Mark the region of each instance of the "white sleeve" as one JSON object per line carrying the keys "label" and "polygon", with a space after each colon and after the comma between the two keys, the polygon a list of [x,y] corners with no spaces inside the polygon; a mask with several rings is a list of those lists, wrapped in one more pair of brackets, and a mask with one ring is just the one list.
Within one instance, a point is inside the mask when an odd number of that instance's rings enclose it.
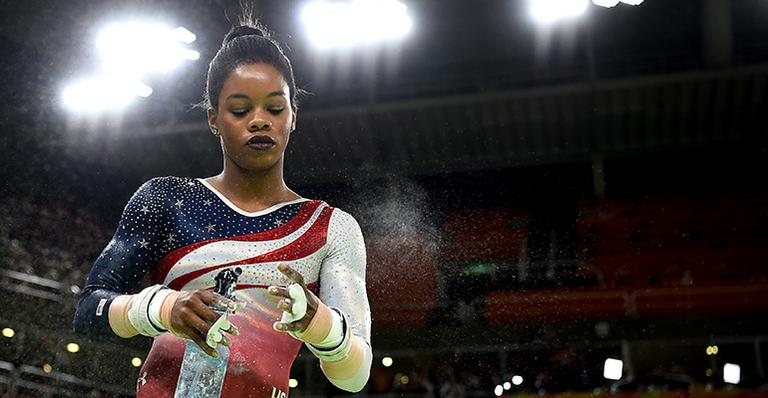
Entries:
{"label": "white sleeve", "polygon": [[339,209],[334,209],[330,221],[328,231],[328,253],[322,264],[320,275],[320,298],[327,306],[339,310],[342,314],[353,339],[361,339],[365,360],[354,378],[345,380],[335,380],[329,377],[330,381],[337,386],[348,391],[359,391],[368,380],[372,358],[370,339],[371,317],[365,281],[366,261],[366,253],[362,233],[356,220],[349,214]]}

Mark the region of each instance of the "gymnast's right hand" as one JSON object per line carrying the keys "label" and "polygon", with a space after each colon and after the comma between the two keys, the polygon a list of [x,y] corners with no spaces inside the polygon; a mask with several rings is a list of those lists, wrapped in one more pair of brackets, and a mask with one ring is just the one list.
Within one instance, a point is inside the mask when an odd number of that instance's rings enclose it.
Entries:
{"label": "gymnast's right hand", "polygon": [[113,331],[120,337],[129,338],[139,334],[155,338],[167,330],[177,336],[192,340],[211,356],[219,356],[215,349],[219,343],[229,347],[230,341],[223,333],[238,335],[237,329],[228,321],[228,316],[244,306],[244,302],[234,301],[208,290],[177,291],[158,284],[146,288],[137,294],[116,296],[109,308],[109,322]]}
{"label": "gymnast's right hand", "polygon": [[242,307],[238,303],[208,290],[196,290],[192,291],[181,291],[172,293],[173,297],[168,297],[168,301],[173,300],[169,317],[163,317],[161,309],[161,318],[169,319],[168,330],[174,335],[194,341],[200,348],[213,357],[219,357],[215,347],[219,343],[229,347],[230,341],[222,332],[237,335],[239,331],[226,319],[227,315]]}

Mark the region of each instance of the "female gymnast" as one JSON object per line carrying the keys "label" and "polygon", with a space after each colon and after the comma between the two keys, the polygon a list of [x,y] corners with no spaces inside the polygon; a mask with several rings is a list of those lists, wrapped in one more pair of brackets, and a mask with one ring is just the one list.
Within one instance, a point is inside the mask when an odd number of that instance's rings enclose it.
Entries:
{"label": "female gymnast", "polygon": [[[335,386],[351,392],[361,391],[368,379],[372,358],[370,342],[370,314],[365,285],[365,250],[361,230],[352,215],[318,200],[305,199],[287,187],[283,178],[284,152],[297,122],[297,90],[290,61],[266,31],[252,23],[232,28],[209,66],[205,99],[210,130],[220,141],[223,157],[223,171],[209,178],[158,177],[145,182],[128,201],[114,236],[93,265],[74,318],[75,332],[94,338],[128,338],[141,334],[155,339],[137,381],[137,397],[173,397],[187,341],[192,341],[212,356],[218,356],[214,346],[224,343],[230,350],[221,397],[284,397],[288,394],[289,372],[303,342],[318,359],[324,374]],[[213,293],[214,277],[222,269],[241,268],[235,302]],[[225,306],[238,312],[221,323],[214,306]]]}

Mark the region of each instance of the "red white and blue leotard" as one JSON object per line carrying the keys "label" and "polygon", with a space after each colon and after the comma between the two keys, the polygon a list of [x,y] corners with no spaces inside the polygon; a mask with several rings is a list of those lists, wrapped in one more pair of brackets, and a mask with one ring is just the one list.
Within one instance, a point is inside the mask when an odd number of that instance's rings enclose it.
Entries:
{"label": "red white and blue leotard", "polygon": [[[243,270],[237,285],[238,297],[247,302],[246,308],[230,318],[241,334],[233,337],[222,397],[260,397],[288,391],[289,371],[302,343],[286,334],[274,331],[271,326],[282,314],[276,307],[277,300],[266,294],[266,286],[285,285],[288,281],[277,270],[277,264],[286,263],[301,273],[308,285],[325,304],[342,311],[351,331],[370,345],[370,314],[365,285],[365,249],[360,228],[352,216],[319,200],[300,199],[278,204],[262,211],[249,213],[238,208],[203,179],[162,177],[152,179],[140,187],[127,204],[114,236],[95,262],[82,295],[75,318],[75,330],[95,338],[114,337],[107,318],[109,305],[117,295],[137,293],[143,279],[148,276],[152,284],[160,283],[177,290],[209,289],[214,286],[213,276],[223,268],[238,266]],[[186,341],[166,333],[156,338],[141,370],[137,388],[137,397],[173,397]]]}

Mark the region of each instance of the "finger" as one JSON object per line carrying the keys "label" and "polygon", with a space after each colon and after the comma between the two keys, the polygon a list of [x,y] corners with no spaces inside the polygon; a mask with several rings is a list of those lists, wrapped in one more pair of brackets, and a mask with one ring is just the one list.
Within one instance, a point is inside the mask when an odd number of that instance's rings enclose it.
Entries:
{"label": "finger", "polygon": [[231,324],[229,329],[224,331],[235,336],[239,336],[240,334],[239,329],[233,324]]}
{"label": "finger", "polygon": [[283,332],[287,332],[296,330],[295,326],[290,323],[276,322],[273,324],[273,328],[278,331]]}
{"label": "finger", "polygon": [[215,311],[207,305],[202,301],[193,300],[190,304],[191,304],[191,308],[197,316],[207,323],[212,323],[216,321],[221,315]]}
{"label": "finger", "polygon": [[290,298],[290,295],[288,289],[284,287],[278,286],[270,286],[268,289],[268,293],[271,295],[279,297]]}
{"label": "finger", "polygon": [[291,299],[282,299],[278,304],[279,309],[280,309],[287,312],[293,312],[293,303]]}
{"label": "finger", "polygon": [[191,312],[186,312],[182,318],[183,323],[186,325],[188,330],[191,329],[201,337],[203,337],[203,342],[208,331],[210,328],[210,324],[201,318],[197,314],[190,311]]}
{"label": "finger", "polygon": [[305,287],[304,279],[302,275],[298,272],[293,269],[285,263],[278,264],[278,270],[291,280],[296,283],[300,284],[303,287]]}
{"label": "finger", "polygon": [[222,311],[234,311],[240,307],[236,302],[215,292],[204,290],[206,291],[201,291],[199,297],[206,306],[211,307],[218,309]]}
{"label": "finger", "polygon": [[199,347],[210,356],[216,358],[220,357],[219,356],[218,352],[207,344],[204,339],[203,339],[198,336],[193,339],[192,339],[198,346]]}

